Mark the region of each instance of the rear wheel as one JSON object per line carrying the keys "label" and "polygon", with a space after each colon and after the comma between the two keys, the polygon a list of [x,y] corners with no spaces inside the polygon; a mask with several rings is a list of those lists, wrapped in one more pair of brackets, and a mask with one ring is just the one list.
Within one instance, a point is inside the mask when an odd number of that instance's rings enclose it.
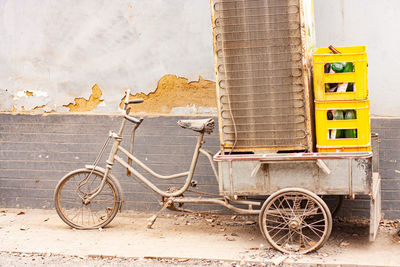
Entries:
{"label": "rear wheel", "polygon": [[79,229],[93,229],[103,227],[110,223],[117,213],[121,204],[120,192],[118,187],[112,179],[108,178],[107,179],[103,189],[94,199],[87,203],[84,200],[95,192],[102,180],[104,174],[98,171],[93,171],[85,169],[80,169],[67,174],[58,184],[55,191],[55,207],[58,214],[65,223],[74,228]]}
{"label": "rear wheel", "polygon": [[342,195],[324,195],[319,197],[326,203],[331,213],[333,219],[336,216],[342,206],[344,198],[344,196]]}
{"label": "rear wheel", "polygon": [[260,213],[260,228],[264,236],[273,247],[285,253],[299,253],[304,254],[319,248],[328,240],[332,227],[332,219],[329,209],[323,200],[315,194],[307,190],[296,188],[285,188],[271,195],[264,203]]}

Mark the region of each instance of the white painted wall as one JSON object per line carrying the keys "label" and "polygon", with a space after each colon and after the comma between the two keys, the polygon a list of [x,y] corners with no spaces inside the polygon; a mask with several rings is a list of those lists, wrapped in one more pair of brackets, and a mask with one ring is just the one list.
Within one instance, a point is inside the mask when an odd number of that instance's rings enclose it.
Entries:
{"label": "white painted wall", "polygon": [[[115,112],[122,97],[122,93],[125,88],[130,88],[135,92],[143,92],[148,93],[155,90],[159,79],[166,74],[173,74],[195,80],[201,75],[205,79],[214,80],[214,74],[209,0],[39,0],[2,0],[0,7],[0,110],[10,110],[13,103],[19,110],[23,105],[27,110],[45,104],[47,110],[67,111],[61,106],[73,102],[75,97],[89,97],[93,85],[97,83],[103,92],[104,103],[94,111],[99,112]],[[400,78],[398,65],[400,61],[400,39],[399,28],[400,0],[314,0],[317,42],[317,46],[326,46],[330,44],[337,46],[368,45],[369,75],[369,85],[372,114],[384,116],[400,116]],[[28,98],[22,93],[26,90],[35,92],[35,96]]]}
{"label": "white painted wall", "polygon": [[[131,88],[134,92],[143,92],[148,93],[156,89],[158,80],[166,74],[172,74],[198,81],[199,76],[210,80],[214,79],[210,6],[208,0],[23,0],[2,0],[0,6],[0,110],[11,110],[14,103],[19,111],[23,105],[26,110],[45,104],[47,110],[68,111],[61,106],[73,102],[75,97],[89,97],[93,85],[97,83],[103,92],[104,101],[96,112],[116,112],[125,88]],[[29,98],[23,93],[25,90],[34,91],[34,96]]]}
{"label": "white painted wall", "polygon": [[369,66],[368,71],[369,87],[369,91],[371,103],[371,114],[383,116],[400,116],[400,21],[399,17],[400,11],[400,1],[398,0],[324,0],[314,0],[317,46],[327,46],[331,44],[338,46],[366,45],[367,49]]}

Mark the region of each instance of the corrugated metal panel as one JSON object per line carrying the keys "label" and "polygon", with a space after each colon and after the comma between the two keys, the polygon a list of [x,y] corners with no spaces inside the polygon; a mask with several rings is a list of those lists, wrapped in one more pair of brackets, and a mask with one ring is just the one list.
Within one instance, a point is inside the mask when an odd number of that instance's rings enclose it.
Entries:
{"label": "corrugated metal panel", "polygon": [[309,129],[306,109],[309,104],[306,99],[308,92],[308,86],[305,91],[304,48],[302,33],[301,12],[302,8],[300,0],[213,0],[212,5],[214,32],[214,43],[218,88],[221,141],[228,149],[232,147],[235,151],[277,150],[309,150]]}

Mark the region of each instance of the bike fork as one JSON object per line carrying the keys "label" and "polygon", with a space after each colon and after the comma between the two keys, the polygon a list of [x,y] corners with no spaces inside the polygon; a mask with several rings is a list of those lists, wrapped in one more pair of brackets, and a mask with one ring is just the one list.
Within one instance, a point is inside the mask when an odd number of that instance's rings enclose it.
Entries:
{"label": "bike fork", "polygon": [[102,191],[106,182],[108,175],[111,170],[114,163],[115,159],[114,159],[117,152],[119,146],[122,140],[122,137],[113,132],[110,132],[110,136],[114,138],[114,142],[108,159],[106,162],[107,163],[105,172],[101,182],[99,186],[93,194],[92,194],[88,197],[82,200],[84,204],[89,204],[91,201],[93,199]]}

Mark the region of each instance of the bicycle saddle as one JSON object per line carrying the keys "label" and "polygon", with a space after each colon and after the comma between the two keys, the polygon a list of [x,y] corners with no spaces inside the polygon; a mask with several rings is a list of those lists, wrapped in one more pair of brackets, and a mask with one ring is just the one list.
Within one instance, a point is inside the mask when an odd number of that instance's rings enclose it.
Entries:
{"label": "bicycle saddle", "polygon": [[180,120],[177,122],[179,126],[199,132],[205,132],[209,134],[212,133],[212,132],[215,126],[214,121],[214,120],[210,118],[206,119],[190,120]]}

